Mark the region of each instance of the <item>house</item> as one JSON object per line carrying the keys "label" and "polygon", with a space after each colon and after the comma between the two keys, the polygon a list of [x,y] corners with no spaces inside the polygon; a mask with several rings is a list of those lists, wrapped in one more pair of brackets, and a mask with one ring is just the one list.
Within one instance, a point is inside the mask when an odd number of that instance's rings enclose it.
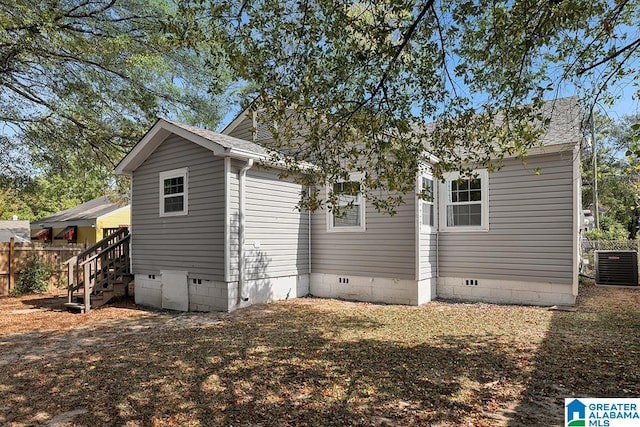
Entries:
{"label": "house", "polygon": [[123,226],[130,226],[130,207],[113,200],[108,196],[102,196],[37,221],[31,224],[31,239],[51,243],[55,245],[65,245],[72,243],[91,245],[99,241],[105,236]]}
{"label": "house", "polygon": [[9,242],[12,237],[15,242],[30,242],[30,234],[29,221],[13,220],[0,220],[0,242]]}
{"label": "house", "polygon": [[[567,409],[566,420],[569,424],[570,423],[575,420],[580,420],[584,421],[586,419],[586,405],[579,400],[575,399],[566,405]],[[572,425],[584,425],[584,422],[581,424],[575,423]]]}
{"label": "house", "polygon": [[132,177],[132,266],[135,277],[137,303],[180,310],[231,310],[244,305],[311,294],[365,301],[418,305],[442,297],[474,301],[546,305],[574,303],[578,288],[578,252],[581,205],[579,163],[580,117],[575,98],[555,101],[549,129],[543,137],[543,145],[531,150],[526,162],[508,158],[500,171],[477,170],[477,179],[462,179],[451,173],[442,184],[429,175],[428,164],[416,179],[416,194],[428,185],[435,196],[430,202],[409,196],[393,218],[375,211],[359,192],[357,179],[346,185],[341,200],[354,202],[345,218],[335,217],[325,209],[310,213],[294,209],[303,188],[292,181],[279,179],[278,164],[269,164],[263,144],[268,144],[268,134],[257,127],[255,114],[245,110],[221,134],[160,119],[116,168],[117,173]]}

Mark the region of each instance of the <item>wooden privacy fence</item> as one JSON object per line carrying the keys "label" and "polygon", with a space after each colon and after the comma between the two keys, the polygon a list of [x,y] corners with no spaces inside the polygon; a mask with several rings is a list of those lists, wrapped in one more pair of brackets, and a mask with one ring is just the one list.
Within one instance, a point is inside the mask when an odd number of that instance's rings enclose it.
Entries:
{"label": "wooden privacy fence", "polygon": [[79,254],[85,248],[81,245],[72,245],[59,247],[53,246],[43,246],[43,244],[38,242],[24,243],[17,243],[12,238],[10,242],[0,242],[0,296],[4,296],[9,295],[9,291],[14,288],[18,272],[27,262],[35,256],[40,257],[41,261],[50,267],[53,272],[49,281],[49,288],[57,286],[65,287],[67,284],[67,271],[63,263],[70,258]]}

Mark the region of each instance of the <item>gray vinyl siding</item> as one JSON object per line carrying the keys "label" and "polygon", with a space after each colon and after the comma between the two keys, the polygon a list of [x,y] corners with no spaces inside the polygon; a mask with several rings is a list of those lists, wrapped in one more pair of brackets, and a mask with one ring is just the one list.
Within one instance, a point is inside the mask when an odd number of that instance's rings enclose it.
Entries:
{"label": "gray vinyl siding", "polygon": [[445,277],[479,278],[571,284],[573,280],[573,178],[572,153],[552,154],[528,157],[526,167],[518,160],[509,160],[500,171],[489,174],[489,232],[440,232],[438,249],[440,276]]}
{"label": "gray vinyl siding", "polygon": [[434,233],[420,233],[420,246],[419,269],[419,280],[421,280],[436,277],[437,273],[436,267],[437,263],[437,235]]}
{"label": "gray vinyl siding", "polygon": [[[157,148],[133,174],[132,183],[132,257],[134,274],[158,274],[160,270],[179,270],[211,280],[224,280],[224,168],[223,159],[214,157],[212,152],[176,136],[171,136]],[[188,167],[188,216],[159,217],[159,173],[184,167]]]}
{"label": "gray vinyl siding", "polygon": [[227,133],[230,136],[241,139],[249,141],[254,141],[253,132],[254,132],[253,125],[252,113],[249,111],[244,117],[240,123],[231,131]]}
{"label": "gray vinyl siding", "polygon": [[415,221],[415,198],[410,194],[405,197],[405,204],[399,207],[397,214],[392,217],[375,211],[371,204],[367,202],[365,216],[366,232],[327,232],[327,209],[317,210],[312,217],[312,273],[339,274],[400,279],[416,279]]}
{"label": "gray vinyl siding", "polygon": [[[248,280],[272,278],[295,275],[309,273],[309,215],[296,209],[302,187],[290,181],[278,179],[279,171],[271,168],[265,169],[257,165],[247,171],[245,199],[245,237],[246,271]],[[231,259],[230,280],[234,281],[238,279],[238,208],[239,204],[238,191],[238,172],[245,163],[233,160],[230,177],[230,206],[231,220],[230,247]]]}
{"label": "gray vinyl siding", "polygon": [[[253,113],[249,111],[243,118],[242,120],[234,129],[226,133],[230,136],[254,142],[265,147],[274,148],[274,140],[270,128],[269,123],[260,120],[260,115],[259,113],[254,129]],[[298,138],[298,142],[303,143],[305,139],[301,138]],[[287,149],[282,149],[281,152],[287,152]]]}

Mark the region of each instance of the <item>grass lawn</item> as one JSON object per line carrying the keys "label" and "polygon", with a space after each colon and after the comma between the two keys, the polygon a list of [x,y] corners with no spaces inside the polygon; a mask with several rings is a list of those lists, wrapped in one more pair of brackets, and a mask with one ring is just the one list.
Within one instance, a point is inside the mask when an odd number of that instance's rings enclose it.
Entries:
{"label": "grass lawn", "polygon": [[308,298],[251,307],[231,314],[180,314],[137,310],[129,303],[100,309],[83,316],[60,311],[61,298],[28,297],[0,299],[0,425],[103,426],[311,426],[352,425],[377,426],[434,425],[439,426],[562,425],[564,397],[639,397],[640,389],[640,289],[597,288],[583,285],[576,312],[551,311],[543,308],[436,302],[419,307],[391,306]]}

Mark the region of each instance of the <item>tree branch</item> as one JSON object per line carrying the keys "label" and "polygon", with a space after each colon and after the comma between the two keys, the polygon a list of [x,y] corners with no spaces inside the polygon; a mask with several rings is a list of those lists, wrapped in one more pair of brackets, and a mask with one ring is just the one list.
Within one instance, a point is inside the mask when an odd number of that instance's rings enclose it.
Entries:
{"label": "tree branch", "polygon": [[632,53],[636,48],[640,47],[640,38],[627,45],[608,55],[604,58],[592,64],[577,71],[577,75],[579,76],[617,57],[626,51],[632,48]]}
{"label": "tree branch", "polygon": [[432,2],[430,9],[434,17],[439,36],[440,46],[442,53],[441,58],[443,69],[445,73],[446,78],[450,83],[454,94],[457,98],[458,94],[456,89],[456,85],[452,77],[446,64],[446,52],[444,40],[445,40],[440,20],[435,10],[433,3]]}
{"label": "tree branch", "polygon": [[398,61],[404,49],[405,49],[420,23],[426,14],[433,5],[436,0],[428,0],[414,21],[403,36],[402,42],[383,73],[378,83],[369,96],[365,100],[358,102],[357,106],[350,112],[341,117],[326,130],[326,133],[330,131],[339,123],[346,123],[361,109],[376,96],[387,80],[392,69]]}

